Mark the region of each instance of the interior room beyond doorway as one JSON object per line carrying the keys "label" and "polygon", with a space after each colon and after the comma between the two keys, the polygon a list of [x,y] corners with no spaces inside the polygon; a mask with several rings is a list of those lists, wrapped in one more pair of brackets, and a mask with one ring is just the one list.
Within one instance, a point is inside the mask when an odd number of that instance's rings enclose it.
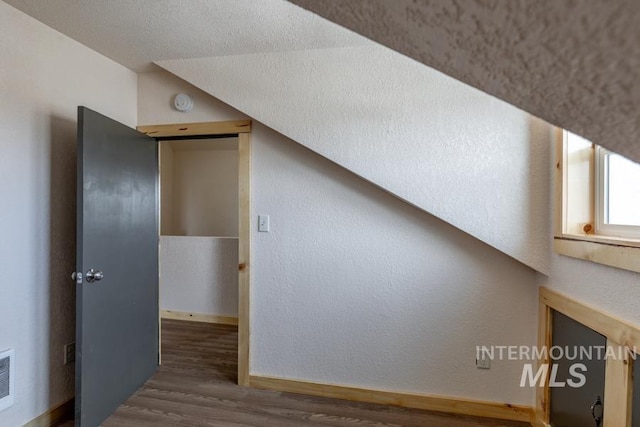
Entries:
{"label": "interior room beyond doorway", "polygon": [[163,318],[185,319],[217,323],[237,324],[238,304],[238,137],[233,137],[160,141],[161,226],[160,249],[160,308]]}

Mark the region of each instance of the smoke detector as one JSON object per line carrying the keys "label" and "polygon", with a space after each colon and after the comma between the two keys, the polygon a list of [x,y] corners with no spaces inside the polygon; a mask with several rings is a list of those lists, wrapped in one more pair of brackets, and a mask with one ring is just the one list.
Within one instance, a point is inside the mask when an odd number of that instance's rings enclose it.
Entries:
{"label": "smoke detector", "polygon": [[185,113],[191,111],[193,107],[193,102],[192,98],[188,95],[183,93],[180,93],[175,96],[174,101],[174,105],[177,110]]}

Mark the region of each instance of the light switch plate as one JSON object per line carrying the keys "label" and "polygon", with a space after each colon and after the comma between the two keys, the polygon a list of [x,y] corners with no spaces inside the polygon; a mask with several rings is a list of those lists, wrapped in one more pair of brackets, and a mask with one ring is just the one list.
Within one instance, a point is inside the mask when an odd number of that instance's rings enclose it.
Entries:
{"label": "light switch plate", "polygon": [[259,215],[258,220],[258,231],[261,232],[269,232],[270,230],[270,220],[269,215]]}
{"label": "light switch plate", "polygon": [[75,361],[75,342],[71,342],[73,343],[66,344],[64,347],[64,364],[66,365],[71,363]]}

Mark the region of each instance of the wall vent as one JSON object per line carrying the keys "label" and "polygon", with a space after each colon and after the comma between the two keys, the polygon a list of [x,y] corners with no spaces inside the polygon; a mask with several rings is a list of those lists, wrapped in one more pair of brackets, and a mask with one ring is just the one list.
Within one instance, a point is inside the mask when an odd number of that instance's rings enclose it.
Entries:
{"label": "wall vent", "polygon": [[0,352],[0,411],[1,411],[13,405],[14,401],[14,374],[15,370],[14,355],[14,350],[11,349]]}

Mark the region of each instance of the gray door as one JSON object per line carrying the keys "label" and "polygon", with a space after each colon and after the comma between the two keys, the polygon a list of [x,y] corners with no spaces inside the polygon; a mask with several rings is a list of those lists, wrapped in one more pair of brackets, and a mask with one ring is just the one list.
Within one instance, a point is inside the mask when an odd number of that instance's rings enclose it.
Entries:
{"label": "gray door", "polygon": [[635,354],[633,361],[633,381],[632,408],[632,427],[640,427],[640,357],[638,357],[638,354]]}
{"label": "gray door", "polygon": [[[605,359],[606,338],[600,334],[555,310],[553,316],[552,341],[554,346],[562,347],[563,359],[553,361],[558,365],[556,382],[565,386],[551,387],[550,426],[555,427],[586,427],[597,426],[592,414],[591,408],[599,397],[604,403]],[[571,364],[580,363],[587,367],[586,372],[579,371],[586,376],[586,382],[583,386],[574,388],[568,385],[567,381],[579,382],[577,378],[570,373]],[[602,405],[598,405],[594,410],[601,411]],[[587,352],[591,350],[591,358]],[[584,349],[581,355],[580,348]]]}
{"label": "gray door", "polygon": [[79,107],[78,113],[77,255],[76,271],[83,273],[82,281],[77,279],[76,324],[76,426],[96,427],[105,419],[155,372],[158,362],[158,183],[157,144],[155,140],[113,120],[84,107]]}

